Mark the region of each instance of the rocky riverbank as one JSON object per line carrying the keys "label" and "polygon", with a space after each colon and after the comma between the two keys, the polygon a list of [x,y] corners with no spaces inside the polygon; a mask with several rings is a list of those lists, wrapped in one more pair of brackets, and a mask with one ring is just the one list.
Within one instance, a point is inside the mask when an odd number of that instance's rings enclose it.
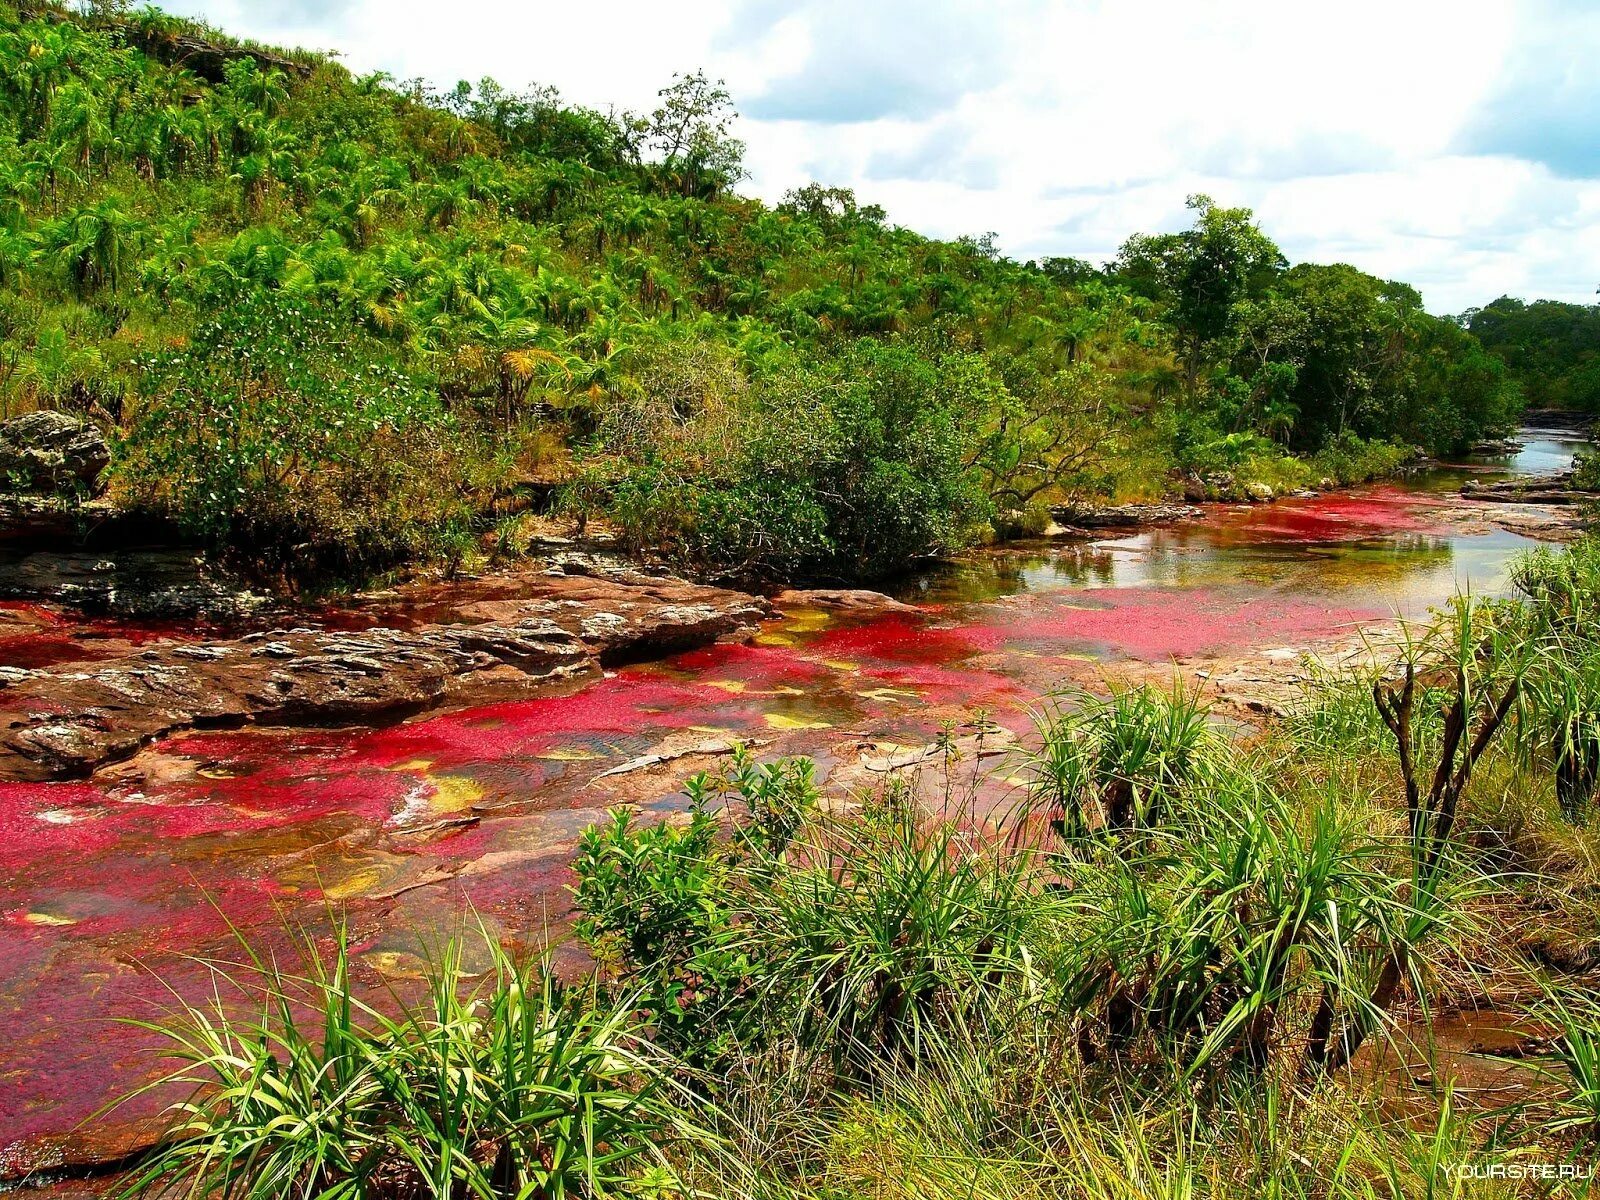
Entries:
{"label": "rocky riverbank", "polygon": [[[0,781],[77,777],[132,754],[149,741],[186,728],[255,724],[328,725],[395,719],[452,701],[480,703],[533,693],[556,682],[598,671],[602,663],[666,653],[753,634],[772,606],[751,595],[584,563],[494,576],[432,596],[419,588],[320,615],[330,627],[299,625],[207,640],[167,640],[90,664],[66,663],[40,668],[0,666]],[[405,628],[384,619],[409,613]]]}
{"label": "rocky riverbank", "polygon": [[1600,504],[1600,491],[1578,486],[1574,471],[1568,470],[1549,474],[1492,481],[1469,481],[1460,488],[1463,498],[1481,502],[1565,506]]}

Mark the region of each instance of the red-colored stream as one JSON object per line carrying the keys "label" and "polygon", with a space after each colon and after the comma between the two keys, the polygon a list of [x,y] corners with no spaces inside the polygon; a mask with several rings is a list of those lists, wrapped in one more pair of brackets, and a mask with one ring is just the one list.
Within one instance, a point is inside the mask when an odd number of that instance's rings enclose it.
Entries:
{"label": "red-colored stream", "polygon": [[[331,906],[345,910],[369,981],[415,968],[418,932],[454,927],[467,904],[498,934],[535,942],[564,920],[566,866],[580,829],[618,801],[666,812],[678,804],[685,762],[599,777],[636,756],[732,737],[762,741],[762,753],[814,753],[824,777],[864,747],[914,747],[980,708],[1015,726],[1041,693],[1119,659],[1192,661],[1314,642],[1352,626],[1445,599],[1463,578],[1490,588],[1523,539],[1463,522],[1463,504],[1443,494],[1378,487],[1351,494],[1215,512],[1201,522],[1078,546],[988,553],[910,582],[903,593],[919,610],[853,621],[818,610],[792,610],[747,645],[720,645],[625,669],[562,694],[423,717],[391,728],[302,731],[255,729],[176,736],[91,781],[0,787],[0,1175],[37,1161],[51,1139],[113,1147],[154,1099],[96,1118],[105,1101],[151,1075],[150,1039],[113,1021],[154,1016],[176,991],[203,995],[207,973],[184,955],[236,955],[229,926],[263,945],[285,945],[288,926],[323,925]],[[0,638],[3,662],[28,666],[93,657],[105,639],[177,636],[175,631],[82,624],[52,612],[42,631]]]}

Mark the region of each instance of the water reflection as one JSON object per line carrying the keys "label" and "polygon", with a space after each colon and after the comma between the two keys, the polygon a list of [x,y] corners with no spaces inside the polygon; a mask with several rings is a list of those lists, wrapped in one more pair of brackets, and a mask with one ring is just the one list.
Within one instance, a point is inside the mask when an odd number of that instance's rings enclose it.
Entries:
{"label": "water reflection", "polygon": [[905,581],[897,595],[917,603],[973,605],[1015,594],[1134,588],[1238,590],[1327,599],[1414,614],[1463,590],[1488,595],[1505,589],[1508,564],[1517,553],[1537,544],[1529,538],[1489,526],[1477,512],[1463,508],[1455,494],[1465,479],[1550,472],[1567,468],[1587,443],[1568,430],[1524,429],[1521,449],[1509,455],[1440,466],[1399,483],[1262,506],[1213,506],[1205,520],[1080,543],[1039,543],[986,552],[936,566]]}
{"label": "water reflection", "polygon": [[1590,443],[1570,430],[1529,427],[1521,433],[1522,448],[1506,461],[1507,472],[1515,474],[1541,474],[1563,470],[1571,466],[1574,455],[1587,449]]}

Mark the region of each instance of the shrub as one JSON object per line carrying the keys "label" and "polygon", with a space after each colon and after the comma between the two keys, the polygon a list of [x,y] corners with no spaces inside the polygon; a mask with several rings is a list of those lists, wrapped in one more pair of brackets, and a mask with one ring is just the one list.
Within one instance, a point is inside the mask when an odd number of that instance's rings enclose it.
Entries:
{"label": "shrub", "polygon": [[1028,855],[978,846],[952,821],[927,822],[914,804],[893,805],[873,820],[836,822],[825,827],[804,855],[804,864],[778,878],[759,896],[758,922],[781,945],[782,974],[793,1039],[800,1052],[824,1056],[836,1068],[870,1080],[889,1062],[920,1059],[939,1030],[986,1027],[1003,1009],[1004,999],[1026,975],[1036,910]]}
{"label": "shrub", "polygon": [[281,292],[222,288],[202,300],[207,316],[188,345],[142,362],[143,403],[113,467],[116,485],[136,504],[173,519],[193,534],[240,549],[253,560],[271,568],[359,568],[457,548],[508,464],[459,428],[424,381],[401,369],[335,315]]}
{"label": "shrub", "polygon": [[1173,795],[1207,773],[1216,760],[1220,742],[1208,727],[1208,714],[1197,693],[1185,692],[1180,685],[1169,693],[1146,686],[1112,690],[1106,698],[1082,691],[1052,703],[1035,716],[1040,745],[1026,765],[1031,805],[1047,810],[1055,831],[1071,843],[1095,831],[1126,832],[1137,826],[1159,825],[1162,807]]}
{"label": "shrub", "polygon": [[[661,1147],[674,1128],[657,1073],[630,1025],[627,1005],[608,1007],[587,989],[565,990],[542,962],[517,963],[491,943],[493,969],[482,988],[462,994],[459,947],[451,943],[429,970],[425,1001],[388,1016],[356,998],[342,934],[330,963],[301,979],[258,961],[231,976],[220,965],[217,998],[208,1007],[185,1007],[169,1020],[139,1024],[165,1038],[178,1068],[154,1086],[187,1085],[193,1095],[173,1108],[174,1124],[158,1148],[130,1177],[123,1194],[233,1194],[335,1198],[379,1195],[599,1197],[639,1194],[641,1175],[663,1163]],[[240,1017],[220,997],[241,992],[260,1001],[256,1017]]]}
{"label": "shrub", "polygon": [[1516,714],[1515,729],[1518,745],[1527,761],[1545,764],[1553,772],[1560,809],[1569,820],[1583,821],[1600,781],[1600,610],[1600,539],[1590,536],[1561,553],[1541,549],[1522,556],[1511,567],[1512,582],[1531,603],[1522,611],[1518,636],[1534,648]]}
{"label": "shrub", "polygon": [[[1026,957],[1021,946],[1030,911],[1026,856],[974,850],[953,822],[924,822],[914,805],[889,805],[869,819],[808,819],[815,796],[808,762],[793,760],[763,767],[741,754],[726,779],[691,779],[689,822],[635,829],[625,813],[585,833],[576,865],[580,935],[599,951],[625,987],[639,989],[657,1035],[697,1066],[710,1066],[737,1049],[749,1053],[780,1038],[806,1057],[819,1056],[839,1070],[869,1074],[884,1060],[918,1053],[930,1029],[987,1018]],[[743,806],[747,819],[723,832],[708,807],[719,800]]]}
{"label": "shrub", "polygon": [[975,449],[986,376],[970,355],[929,354],[903,340],[861,340],[835,359],[807,366],[786,357],[759,370],[746,387],[705,368],[699,356],[678,353],[680,377],[643,397],[625,396],[601,422],[601,442],[621,459],[610,511],[633,547],[661,549],[702,568],[743,576],[869,579],[893,574],[918,558],[967,545],[988,509],[965,464]]}
{"label": "shrub", "polygon": [[[782,950],[755,935],[748,920],[752,892],[781,865],[790,840],[817,797],[810,763],[801,759],[759,765],[741,748],[727,777],[696,776],[688,782],[688,823],[636,827],[625,809],[613,812],[609,823],[588,828],[582,836],[574,866],[578,932],[627,989],[635,990],[658,1040],[686,1057],[692,1067],[710,1064],[744,1044],[757,1045],[767,1036],[762,1022],[769,984]],[[712,807],[717,803],[742,805],[747,819],[728,837]]]}

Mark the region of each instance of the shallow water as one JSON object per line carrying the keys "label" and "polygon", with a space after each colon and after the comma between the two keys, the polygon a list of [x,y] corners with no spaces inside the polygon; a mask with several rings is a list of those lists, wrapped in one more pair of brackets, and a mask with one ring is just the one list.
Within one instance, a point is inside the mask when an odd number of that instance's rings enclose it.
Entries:
{"label": "shallow water", "polygon": [[[496,933],[534,942],[563,924],[567,865],[580,830],[617,802],[663,812],[680,806],[682,776],[716,759],[693,755],[660,768],[601,775],[639,755],[757,740],[765,753],[811,753],[825,778],[869,747],[880,754],[923,744],[942,726],[984,714],[1016,726],[1038,695],[1120,661],[1199,663],[1269,648],[1281,653],[1394,614],[1417,615],[1464,587],[1480,593],[1503,589],[1508,561],[1532,541],[1490,528],[1454,491],[1466,476],[1564,467],[1581,442],[1539,432],[1515,457],[1436,471],[1408,482],[1268,505],[1212,508],[1204,520],[1086,543],[988,551],[909,579],[899,593],[919,608],[860,621],[800,608],[769,624],[750,645],[719,645],[623,669],[556,695],[429,716],[384,729],[230,731],[177,735],[90,782],[0,786],[0,1178],[9,1140],[68,1133],[112,1094],[149,1076],[147,1047],[109,1019],[150,1016],[169,982],[186,993],[204,986],[205,972],[177,955],[232,953],[229,924],[261,941],[282,944],[286,925],[324,926],[329,906],[345,906],[369,982],[415,969],[415,930],[452,926],[467,906]],[[136,1105],[95,1126],[110,1130],[141,1111]],[[68,652],[54,642],[33,651],[43,662]]]}

